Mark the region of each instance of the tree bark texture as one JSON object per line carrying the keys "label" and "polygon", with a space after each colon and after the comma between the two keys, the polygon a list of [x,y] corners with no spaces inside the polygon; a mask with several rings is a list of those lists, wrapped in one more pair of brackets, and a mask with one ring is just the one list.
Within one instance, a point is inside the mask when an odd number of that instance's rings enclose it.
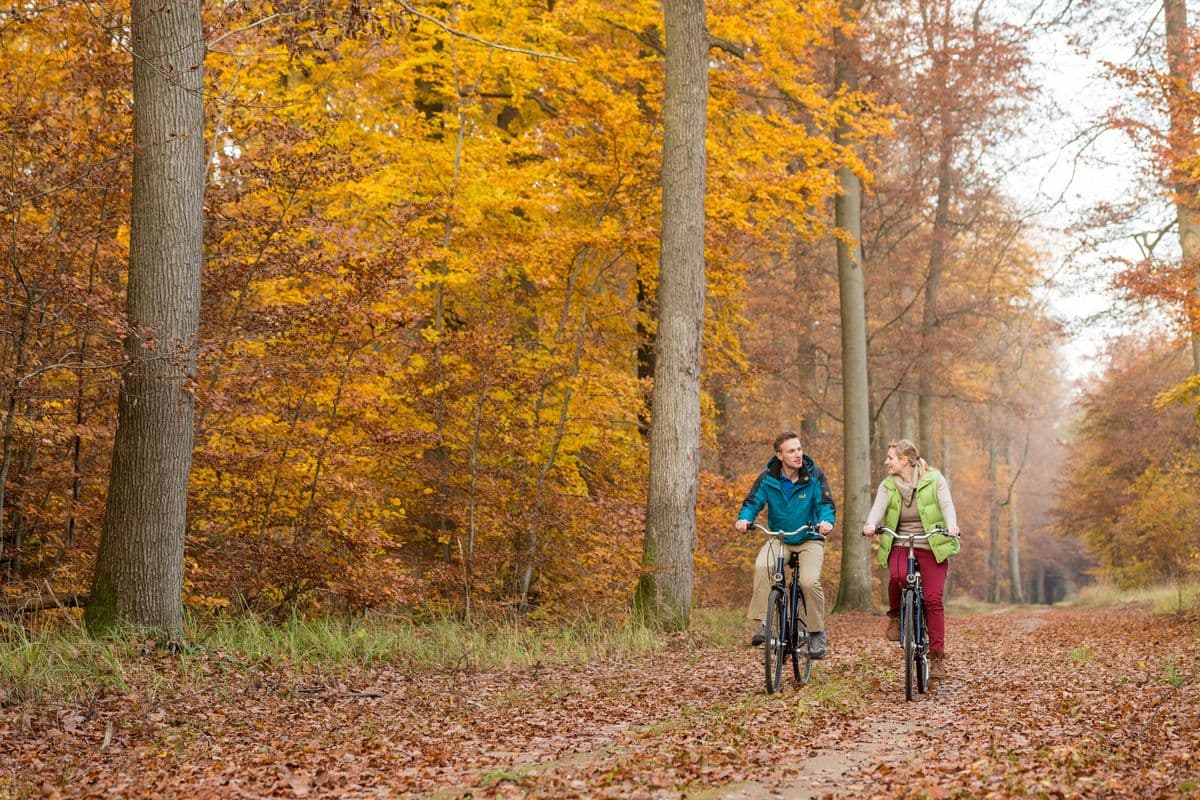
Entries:
{"label": "tree bark texture", "polygon": [[91,628],[105,628],[119,620],[162,629],[177,629],[182,623],[182,583],[187,491],[193,444],[195,354],[199,314],[205,167],[203,87],[205,46],[198,0],[133,0],[131,15],[134,62],[133,115],[135,145],[131,210],[129,273],[126,306],[130,330],[125,343],[128,362],[122,378],[108,498],[90,599],[85,618]]}
{"label": "tree bark texture", "polygon": [[999,445],[992,414],[989,410],[988,431],[988,465],[987,474],[990,500],[989,505],[989,549],[988,564],[989,570],[988,601],[995,603],[1000,601],[1001,548],[1000,543],[1000,517],[1002,508],[999,502],[999,493],[997,484],[999,456]]}
{"label": "tree bark texture", "polygon": [[[1173,96],[1170,105],[1170,134],[1172,149],[1182,156],[1194,155],[1196,138],[1194,132],[1196,121],[1187,113],[1185,100],[1192,92],[1192,61],[1196,57],[1191,46],[1186,4],[1186,0],[1163,0],[1167,56]],[[1195,265],[1200,253],[1200,202],[1194,181],[1181,169],[1176,168],[1173,178],[1181,253],[1183,266]],[[1192,330],[1193,372],[1200,373],[1200,286],[1193,286],[1189,296],[1192,304],[1190,311]]]}
{"label": "tree bark texture", "polygon": [[672,630],[687,628],[690,618],[693,579],[700,448],[700,365],[705,293],[704,231],[708,37],[703,0],[663,0],[666,48],[663,161],[663,205],[656,347],[650,433],[650,469],[642,575],[635,596],[635,608],[643,620],[657,627]]}
{"label": "tree bark texture", "polygon": [[[655,372],[654,334],[647,323],[647,318],[652,316],[654,312],[652,296],[639,267],[636,283],[638,312],[636,328],[638,345],[637,350],[637,378],[644,387],[651,385]],[[649,420],[647,412],[639,411],[639,429],[644,437],[649,438]],[[648,405],[653,401],[652,391],[646,389]]]}
{"label": "tree bark texture", "polygon": [[946,244],[950,236],[949,221],[949,208],[951,188],[952,149],[948,133],[943,126],[939,155],[937,180],[938,186],[922,320],[922,343],[918,385],[918,402],[919,448],[921,455],[927,458],[932,457],[934,445],[934,394],[937,377],[933,352],[937,345],[937,301],[945,265]]}
{"label": "tree bark texture", "polygon": [[902,388],[897,394],[899,406],[899,437],[917,443],[920,439],[918,431],[917,408],[912,393]]}
{"label": "tree bark texture", "polygon": [[[861,214],[862,186],[859,177],[847,166],[838,170],[840,191],[835,201],[835,225],[851,240],[837,239],[843,378],[844,459],[844,498],[840,516],[843,522],[841,576],[835,611],[872,608],[869,539],[857,534],[856,529],[866,520],[870,505],[870,425],[866,330],[865,279],[861,246]],[[835,89],[854,92],[858,87],[857,55],[854,40],[839,33],[835,39]],[[842,5],[855,14],[861,6],[861,2],[849,2]],[[847,131],[843,127],[834,134],[839,143],[845,143]]]}
{"label": "tree bark texture", "polygon": [[1009,504],[1009,538],[1008,561],[1010,584],[1010,601],[1015,604],[1024,604],[1023,585],[1020,572],[1019,547],[1020,537],[1018,507],[1018,496],[1014,491]]}
{"label": "tree bark texture", "polygon": [[[797,381],[803,392],[810,397],[819,396],[818,377],[818,351],[814,333],[814,320],[808,315],[803,315],[799,322],[801,329],[797,338],[796,362],[797,366]],[[814,447],[819,431],[819,414],[812,402],[805,402],[803,412],[799,421],[799,430],[804,447],[810,449]],[[800,292],[811,280],[811,273],[808,263],[797,253],[793,253],[793,274],[796,290]]]}

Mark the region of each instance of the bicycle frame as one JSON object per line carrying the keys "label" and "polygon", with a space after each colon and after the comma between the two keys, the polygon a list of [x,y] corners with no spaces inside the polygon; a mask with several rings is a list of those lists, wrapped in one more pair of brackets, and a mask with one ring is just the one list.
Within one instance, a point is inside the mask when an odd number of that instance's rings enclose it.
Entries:
{"label": "bicycle frame", "polygon": [[785,641],[790,652],[795,655],[799,639],[807,639],[808,633],[800,622],[799,610],[804,601],[797,576],[798,568],[798,552],[791,553],[787,566],[790,571],[790,577],[786,582],[784,577],[785,559],[781,546],[776,561],[775,570],[772,574],[772,587],[777,588],[784,593],[786,609],[784,620]]}
{"label": "bicycle frame", "polygon": [[893,534],[893,547],[898,543],[908,548],[906,566],[905,584],[902,588],[900,627],[900,646],[905,652],[905,687],[906,699],[911,701],[914,678],[918,692],[924,694],[928,684],[930,643],[926,623],[926,614],[920,570],[915,554],[915,544],[920,541],[927,541],[934,534],[954,535],[942,527],[918,534],[912,533],[899,533],[885,526],[878,526],[875,533],[885,532]]}

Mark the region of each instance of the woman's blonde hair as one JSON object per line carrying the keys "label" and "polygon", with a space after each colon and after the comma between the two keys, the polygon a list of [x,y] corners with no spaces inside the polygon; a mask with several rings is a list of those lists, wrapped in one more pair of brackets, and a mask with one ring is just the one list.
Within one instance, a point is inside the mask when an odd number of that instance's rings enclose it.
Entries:
{"label": "woman's blonde hair", "polygon": [[892,449],[910,465],[916,467],[916,472],[914,484],[918,483],[923,480],[929,467],[926,461],[920,457],[916,446],[912,441],[905,439],[900,440],[889,443],[888,448]]}

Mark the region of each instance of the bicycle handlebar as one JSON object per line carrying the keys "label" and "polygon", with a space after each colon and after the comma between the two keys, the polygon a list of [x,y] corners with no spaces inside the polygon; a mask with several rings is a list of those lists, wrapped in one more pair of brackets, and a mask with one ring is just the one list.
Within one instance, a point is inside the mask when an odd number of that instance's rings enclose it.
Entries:
{"label": "bicycle handlebar", "polygon": [[875,535],[886,532],[891,534],[898,539],[917,541],[927,541],[930,536],[938,534],[949,536],[956,538],[960,538],[960,534],[955,534],[951,533],[945,528],[941,527],[937,527],[929,531],[921,533],[900,533],[886,526],[880,525],[875,527]]}
{"label": "bicycle handlebar", "polygon": [[756,528],[766,535],[771,537],[780,538],[797,534],[809,534],[815,536],[823,541],[827,541],[827,536],[819,532],[816,526],[808,525],[803,526],[793,531],[772,531],[755,522],[748,522],[748,528]]}

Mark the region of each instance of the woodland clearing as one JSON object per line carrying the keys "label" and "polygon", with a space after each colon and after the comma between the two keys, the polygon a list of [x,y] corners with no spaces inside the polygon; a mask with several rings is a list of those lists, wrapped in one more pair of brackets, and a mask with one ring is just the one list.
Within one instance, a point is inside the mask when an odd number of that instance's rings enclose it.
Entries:
{"label": "woodland clearing", "polygon": [[950,679],[910,705],[903,701],[898,652],[880,638],[881,616],[848,613],[831,617],[832,657],[817,665],[811,684],[768,697],[762,689],[761,652],[741,645],[717,645],[694,633],[665,635],[661,649],[647,655],[510,668],[432,671],[403,664],[324,671],[283,663],[246,664],[227,653],[209,650],[184,662],[179,654],[150,650],[158,680],[136,679],[84,702],[10,702],[0,715],[0,747],[9,756],[0,770],[0,797],[642,797],[743,798],[764,797],[1194,797],[1200,794],[1200,688],[1200,616],[1195,611],[1154,615],[1138,605],[1102,609],[1001,607],[949,617]]}

